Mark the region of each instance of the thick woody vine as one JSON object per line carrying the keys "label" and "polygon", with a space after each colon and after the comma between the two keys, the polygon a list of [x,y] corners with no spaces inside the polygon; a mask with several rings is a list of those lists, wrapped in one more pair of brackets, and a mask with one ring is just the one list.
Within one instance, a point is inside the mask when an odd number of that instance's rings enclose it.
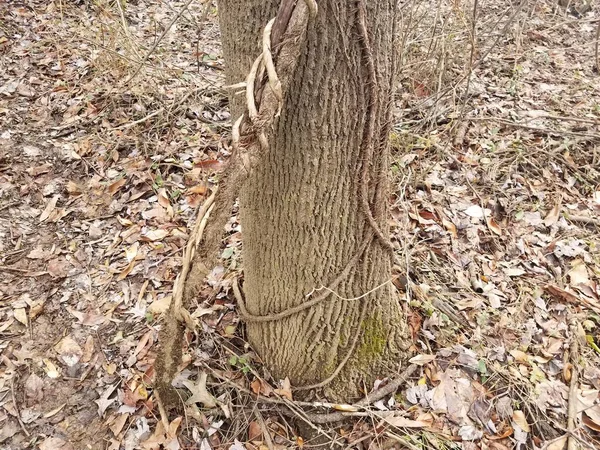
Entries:
{"label": "thick woody vine", "polygon": [[[196,324],[186,308],[207,273],[220,241],[220,233],[238,193],[237,189],[251,172],[269,145],[268,132],[279,115],[284,97],[294,73],[307,30],[317,16],[317,3],[313,0],[283,0],[276,16],[266,24],[262,38],[262,53],[256,58],[244,83],[235,86],[245,89],[246,111],[234,123],[232,130],[232,156],[220,185],[222,189],[214,191],[199,211],[197,221],[185,250],[182,269],[174,285],[173,300],[161,333],[161,347],[156,366],[156,387],[163,404],[174,406],[178,399],[170,385],[181,359],[183,326],[194,332]],[[376,241],[392,253],[394,248],[378,224],[385,208],[376,207],[382,187],[383,173],[370,180],[369,174],[376,145],[376,122],[381,101],[377,93],[377,78],[374,59],[365,22],[365,0],[357,0],[355,22],[368,90],[366,122],[361,145],[361,165],[356,182],[361,212],[367,224],[362,241],[344,268],[328,286],[314,291],[311,298],[294,307],[279,312],[263,315],[254,315],[247,310],[241,290],[236,280],[232,286],[237,300],[241,319],[246,322],[261,323],[283,319],[306,310],[328,299],[336,298],[346,301],[364,299],[367,295],[384,286],[387,282],[356,298],[346,299],[335,294],[335,289],[358,263],[369,246]],[[294,388],[298,391],[323,387],[336,378],[355,351],[359,338],[361,325],[365,318],[368,305],[366,299],[362,304],[359,320],[349,350],[329,377],[317,384]],[[215,205],[219,206],[217,217],[211,221],[214,236],[204,236],[209,214]],[[373,205],[369,201],[369,192],[374,193]]]}

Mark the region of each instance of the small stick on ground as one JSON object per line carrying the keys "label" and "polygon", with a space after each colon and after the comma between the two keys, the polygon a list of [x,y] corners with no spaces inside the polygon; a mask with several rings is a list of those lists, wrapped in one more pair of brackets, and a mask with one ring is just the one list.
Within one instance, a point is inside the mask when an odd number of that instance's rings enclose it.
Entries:
{"label": "small stick on ground", "polygon": [[570,358],[572,367],[569,394],[567,429],[569,434],[567,450],[578,450],[579,448],[577,441],[573,434],[576,428],[577,406],[577,392],[579,373],[578,369],[579,351],[579,345],[577,335],[577,324],[576,320],[573,320],[570,325],[571,333]]}
{"label": "small stick on ground", "polygon": [[15,393],[14,384],[14,376],[11,380],[11,393],[13,404],[16,414],[17,419],[20,425],[20,426],[27,437],[31,436],[27,429],[26,428],[21,418]]}

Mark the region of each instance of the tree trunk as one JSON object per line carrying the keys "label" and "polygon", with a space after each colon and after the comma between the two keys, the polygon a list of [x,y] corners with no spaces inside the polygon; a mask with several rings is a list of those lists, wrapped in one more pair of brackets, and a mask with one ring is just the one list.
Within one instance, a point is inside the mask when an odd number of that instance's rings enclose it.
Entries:
{"label": "tree trunk", "polygon": [[[405,356],[407,330],[397,296],[391,283],[392,254],[374,234],[374,228],[386,230],[387,204],[388,139],[391,101],[394,83],[396,0],[352,2],[319,0],[317,18],[310,23],[297,67],[283,100],[282,110],[269,135],[269,146],[241,188],[240,211],[243,239],[246,308],[251,315],[269,316],[296,307],[321,294],[330,294],[320,303],[282,319],[247,323],[248,340],[277,380],[288,377],[295,387],[318,384],[335,376],[327,385],[329,396],[347,398],[357,396],[363,387],[369,388],[376,377],[394,374]],[[260,51],[257,42],[264,26],[275,14],[279,0],[265,2],[233,0],[221,0],[219,4],[224,52],[230,81],[242,81],[250,64]],[[365,195],[378,227],[371,226],[361,200]],[[366,149],[370,138],[374,143],[372,157]],[[366,8],[361,29],[359,8]],[[363,182],[369,189],[361,197]]]}

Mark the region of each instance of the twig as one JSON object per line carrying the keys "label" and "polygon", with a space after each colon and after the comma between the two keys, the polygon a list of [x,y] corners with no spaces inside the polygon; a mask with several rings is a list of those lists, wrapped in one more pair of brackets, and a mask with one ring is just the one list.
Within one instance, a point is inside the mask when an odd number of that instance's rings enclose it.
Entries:
{"label": "twig", "polygon": [[565,130],[555,130],[547,128],[541,127],[530,126],[525,124],[513,122],[509,120],[493,117],[471,117],[470,120],[487,120],[500,123],[518,128],[526,129],[539,132],[545,134],[563,135],[567,134],[568,135],[590,139],[600,139],[600,134],[590,133],[584,133],[576,132]]}
{"label": "twig", "polygon": [[598,25],[596,30],[595,43],[595,53],[596,67],[596,71],[600,73],[600,54],[599,50],[600,32],[600,22],[599,20]]}
{"label": "twig", "polygon": [[569,392],[568,414],[567,425],[567,429],[570,434],[568,440],[567,450],[578,450],[577,440],[573,438],[573,433],[576,427],[577,407],[578,403],[577,396],[577,392],[579,372],[578,366],[579,362],[579,345],[577,335],[577,323],[574,318],[570,324],[571,332],[570,359],[572,368]]}
{"label": "twig", "polygon": [[[358,408],[364,407],[372,404],[377,401],[394,392],[402,385],[406,382],[409,377],[417,370],[418,366],[412,363],[409,367],[396,378],[382,388],[377,390],[360,401],[355,406]],[[325,414],[309,414],[308,417],[315,423],[320,424],[331,423],[341,421],[348,417],[348,413],[338,412]]]}
{"label": "twig", "polygon": [[11,393],[13,404],[16,414],[17,419],[23,431],[26,434],[27,438],[31,436],[27,429],[26,428],[21,418],[15,393],[14,384],[14,378],[15,377],[11,378]]}
{"label": "twig", "polygon": [[24,269],[17,268],[9,266],[0,265],[0,271],[16,272],[28,277],[35,277],[45,275],[49,273],[46,271],[32,272],[28,270]]}
{"label": "twig", "polygon": [[274,450],[275,448],[270,434],[267,426],[260,412],[256,408],[255,413],[256,417],[263,431],[263,433],[267,447],[270,450]]}
{"label": "twig", "polygon": [[147,53],[136,70],[124,83],[125,86],[136,77],[144,66],[146,62],[155,50],[159,44],[169,31],[174,24],[181,16],[187,9],[193,0],[187,0],[186,4],[182,7],[178,13],[172,20],[165,29],[161,35],[156,41],[152,47]]}
{"label": "twig", "polygon": [[574,215],[568,214],[566,217],[569,221],[581,223],[588,225],[593,225],[600,226],[600,219],[593,217],[582,216],[578,215]]}
{"label": "twig", "polygon": [[136,121],[125,124],[115,127],[109,129],[108,131],[112,131],[131,128],[132,127],[138,124],[142,123],[159,114],[164,110],[164,107],[162,107],[150,114]]}

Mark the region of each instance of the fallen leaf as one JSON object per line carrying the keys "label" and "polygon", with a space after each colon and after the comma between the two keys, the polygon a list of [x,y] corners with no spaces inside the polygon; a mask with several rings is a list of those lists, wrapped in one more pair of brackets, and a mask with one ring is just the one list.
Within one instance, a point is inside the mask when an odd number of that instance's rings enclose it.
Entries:
{"label": "fallen leaf", "polygon": [[26,326],[28,326],[28,317],[25,308],[17,308],[13,310],[13,314],[15,318],[16,319],[22,324]]}
{"label": "fallen leaf", "polygon": [[148,305],[147,311],[155,315],[162,314],[166,312],[171,304],[172,296],[169,295],[157,300]]}
{"label": "fallen leaf", "polygon": [[192,187],[191,187],[186,190],[186,194],[197,194],[202,195],[206,193],[207,192],[207,188],[206,184],[198,184]]}
{"label": "fallen leaf", "polygon": [[43,398],[43,380],[39,376],[32,372],[28,377],[25,383],[24,388],[26,397],[36,402],[40,402]]}
{"label": "fallen leaf", "polygon": [[486,216],[486,223],[490,230],[499,236],[503,235],[502,234],[502,229],[499,225],[492,217],[488,216]]}
{"label": "fallen leaf", "polygon": [[523,412],[523,411],[518,410],[514,410],[512,418],[513,422],[517,424],[521,429],[522,430],[528,433],[530,432],[530,427]]}
{"label": "fallen leaf", "polygon": [[412,420],[405,417],[397,416],[399,417],[386,417],[384,420],[392,426],[408,428],[419,428],[430,427],[433,423],[433,418],[430,414],[425,414],[417,420]]}
{"label": "fallen leaf", "polygon": [[273,390],[270,385],[263,380],[258,378],[255,378],[251,383],[251,388],[254,393],[258,395],[262,395],[266,397],[268,397],[273,391]]}
{"label": "fallen leaf", "polygon": [[281,388],[279,389],[275,389],[274,392],[286,398],[291,401],[293,398],[291,388],[291,384],[289,378],[286,377],[285,379],[280,382],[281,384]]}
{"label": "fallen leaf", "polygon": [[549,227],[555,224],[558,220],[560,212],[561,204],[562,199],[557,202],[557,203],[549,212],[544,219],[544,225],[548,227]]}
{"label": "fallen leaf", "polygon": [[568,435],[564,435],[557,440],[549,444],[546,448],[548,450],[563,450],[565,447],[567,443],[568,437]]}
{"label": "fallen leaf", "polygon": [[60,195],[55,195],[50,199],[41,215],[40,214],[39,221],[40,223],[46,221],[52,212],[55,208]]}
{"label": "fallen leaf", "polygon": [[571,286],[588,285],[590,281],[588,271],[586,266],[584,262],[578,259],[578,260],[573,261],[572,267],[567,274],[569,278]]}
{"label": "fallen leaf", "polygon": [[139,243],[137,240],[134,244],[129,247],[125,248],[125,256],[127,261],[130,262],[134,261],[134,260],[138,254],[139,247]]}
{"label": "fallen leaf", "polygon": [[56,437],[47,437],[43,442],[39,444],[39,450],[72,450],[75,448],[70,443],[60,438]]}
{"label": "fallen leaf", "polygon": [[482,218],[485,216],[485,212],[486,212],[481,206],[477,205],[472,205],[465,210],[463,212],[470,217],[475,218]]}
{"label": "fallen leaf", "polygon": [[189,389],[192,394],[192,396],[186,400],[186,404],[201,403],[208,408],[213,408],[217,406],[216,400],[214,398],[208,391],[206,387],[207,374],[205,372],[201,372],[196,383],[192,381],[188,380],[184,380],[182,384]]}
{"label": "fallen leaf", "polygon": [[69,336],[65,336],[59,343],[55,345],[55,349],[59,355],[61,360],[69,367],[76,365],[79,361],[83,355],[83,351],[79,345],[74,339]]}
{"label": "fallen leaf", "polygon": [[162,229],[157,229],[155,230],[150,230],[146,232],[141,235],[142,240],[149,241],[159,241],[165,238],[170,233],[166,230]]}
{"label": "fallen leaf", "polygon": [[110,425],[109,427],[113,434],[117,437],[123,428],[129,416],[129,414],[125,413],[123,414],[119,414],[115,419]]}
{"label": "fallen leaf", "polygon": [[257,421],[252,421],[249,423],[248,430],[248,440],[251,441],[257,441],[262,440],[262,433],[263,435],[262,429],[260,425]]}
{"label": "fallen leaf", "polygon": [[126,184],[127,180],[126,178],[122,178],[112,183],[108,186],[108,192],[109,192],[111,196],[113,196]]}
{"label": "fallen leaf", "polygon": [[414,357],[410,359],[409,360],[410,363],[422,366],[423,365],[435,360],[436,359],[436,355],[428,354],[422,354]]}
{"label": "fallen leaf", "polygon": [[55,415],[61,411],[67,404],[68,403],[63,403],[63,404],[51,410],[43,415],[44,418],[49,418]]}
{"label": "fallen leaf", "polygon": [[86,363],[90,361],[94,352],[95,348],[93,336],[89,335],[86,340],[84,346],[82,358],[82,362]]}
{"label": "fallen leaf", "polygon": [[60,376],[60,372],[58,368],[50,359],[46,358],[43,359],[44,366],[44,370],[49,378],[55,379],[59,377]]}

